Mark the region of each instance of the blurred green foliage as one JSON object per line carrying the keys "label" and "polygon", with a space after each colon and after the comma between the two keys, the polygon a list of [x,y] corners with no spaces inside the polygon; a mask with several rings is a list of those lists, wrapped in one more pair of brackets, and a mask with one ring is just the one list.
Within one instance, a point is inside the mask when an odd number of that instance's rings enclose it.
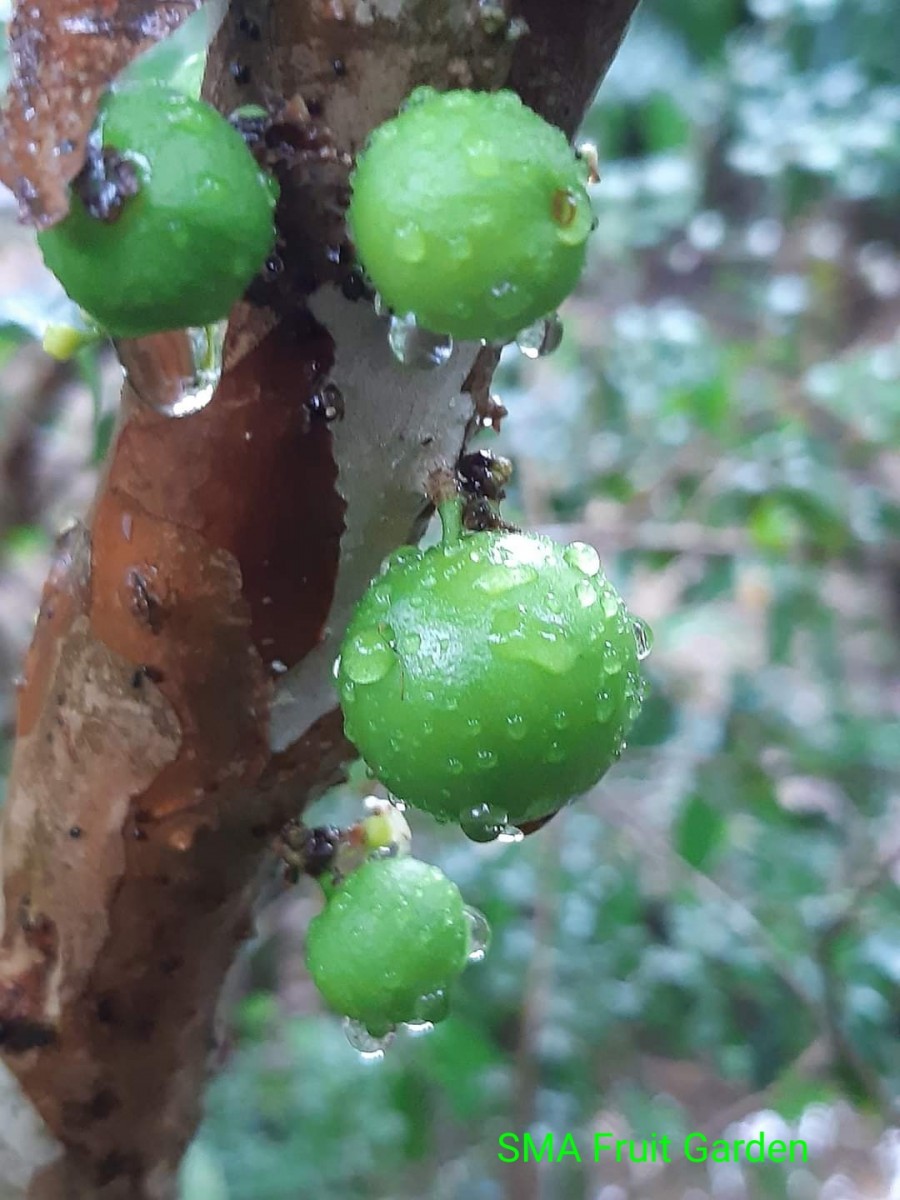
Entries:
{"label": "blurred green foliage", "polygon": [[[416,853],[441,864],[492,922],[494,941],[485,963],[464,975],[451,1018],[426,1038],[400,1037],[382,1063],[363,1063],[319,1005],[302,969],[303,929],[317,903],[311,885],[279,900],[241,964],[224,1068],[210,1087],[206,1120],[182,1171],[182,1200],[291,1200],[298,1196],[550,1200],[730,1194],[736,1183],[704,1168],[652,1178],[600,1177],[589,1164],[558,1165],[527,1176],[496,1161],[500,1131],[630,1128],[636,1137],[722,1127],[759,1110],[811,1135],[832,1121],[803,1177],[778,1167],[743,1170],[742,1196],[799,1200],[858,1193],[828,1189],[844,1164],[832,1117],[850,1105],[864,1124],[868,1160],[882,1164],[900,1090],[899,736],[900,500],[900,217],[900,45],[895,0],[647,0],[583,130],[599,143],[602,179],[594,196],[599,225],[587,278],[564,310],[568,336],[554,358],[531,363],[506,353],[495,386],[510,411],[499,439],[485,432],[481,442],[515,460],[509,518],[596,543],[631,606],[655,625],[651,695],[623,760],[594,793],[522,845],[478,847],[412,813]],[[354,820],[369,784],[358,771],[309,818]],[[0,362],[19,348],[29,321],[0,323]]]}

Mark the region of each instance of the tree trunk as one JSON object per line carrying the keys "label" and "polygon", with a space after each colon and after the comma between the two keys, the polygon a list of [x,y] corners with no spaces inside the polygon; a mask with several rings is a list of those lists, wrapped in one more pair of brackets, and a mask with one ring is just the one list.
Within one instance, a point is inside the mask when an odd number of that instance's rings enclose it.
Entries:
{"label": "tree trunk", "polygon": [[[0,1082],[0,1130],[18,1130],[0,1155],[9,1195],[161,1199],[174,1196],[176,1168],[200,1117],[203,1085],[215,1046],[215,1009],[227,970],[249,932],[260,881],[271,868],[271,837],[337,777],[348,758],[330,671],[349,611],[388,550],[415,536],[425,511],[424,482],[434,467],[454,462],[486,401],[494,353],[474,345],[457,346],[448,365],[430,371],[401,368],[388,350],[385,327],[367,300],[350,301],[341,286],[349,258],[342,221],[350,160],[373,126],[392,114],[414,85],[516,87],[529,104],[572,132],[618,44],[636,0],[521,0],[511,34],[492,30],[476,0],[235,0],[212,47],[205,94],[224,112],[244,102],[287,102],[268,137],[282,183],[280,272],[258,284],[230,316],[222,379],[208,406],[184,420],[165,416],[148,403],[166,384],[182,344],[174,333],[120,348],[129,368],[118,433],[89,519],[63,536],[45,591],[19,697],[17,744],[2,831],[3,898],[0,931],[0,1044],[8,1073]],[[343,418],[329,422],[316,401],[327,383],[343,403]],[[32,221],[44,210],[24,185],[17,190]],[[48,113],[69,100],[50,86]]]}

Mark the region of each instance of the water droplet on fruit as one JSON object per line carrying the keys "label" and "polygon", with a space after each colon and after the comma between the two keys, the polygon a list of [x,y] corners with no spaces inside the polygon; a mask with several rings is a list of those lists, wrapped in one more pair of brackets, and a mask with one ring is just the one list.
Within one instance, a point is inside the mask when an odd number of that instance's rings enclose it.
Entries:
{"label": "water droplet on fruit", "polygon": [[499,159],[490,144],[485,142],[470,143],[467,149],[468,165],[473,175],[483,178],[491,178],[499,176],[501,169]]}
{"label": "water droplet on fruit", "polygon": [[507,824],[499,834],[496,840],[501,843],[510,844],[517,844],[523,841],[525,836],[522,830],[515,826]]}
{"label": "water droplet on fruit", "polygon": [[370,1061],[376,1061],[384,1058],[384,1052],[393,1040],[395,1036],[393,1030],[381,1037],[372,1036],[362,1023],[346,1016],[343,1022],[344,1032],[348,1042],[360,1055],[363,1060]]}
{"label": "water droplet on fruit", "polygon": [[404,366],[420,369],[432,369],[445,365],[451,357],[453,350],[453,339],[448,335],[435,334],[418,326],[412,313],[401,317],[392,316],[390,320],[388,339],[391,350],[395,358]]}
{"label": "water droplet on fruit", "polygon": [[470,240],[465,236],[460,234],[451,236],[447,240],[447,247],[450,257],[459,262],[463,262],[472,256],[473,250]]}
{"label": "water droplet on fruit", "polygon": [[445,1019],[449,1011],[449,999],[444,989],[438,989],[419,997],[414,1006],[414,1022],[435,1024]]}
{"label": "water droplet on fruit", "polygon": [[482,912],[473,906],[465,905],[464,914],[468,929],[468,941],[469,949],[467,959],[470,964],[483,961],[490,943],[491,935],[490,925]]}
{"label": "water droplet on fruit", "polygon": [[537,572],[535,568],[527,565],[519,565],[515,566],[507,565],[501,565],[486,568],[478,574],[473,586],[489,595],[500,595],[517,587],[534,582],[537,578]]}
{"label": "water droplet on fruit", "polygon": [[564,761],[566,757],[565,751],[559,742],[553,741],[548,748],[545,755],[547,762],[555,764]]}
{"label": "water droplet on fruit", "polygon": [[575,665],[579,651],[578,646],[563,638],[558,630],[548,627],[533,631],[529,630],[528,636],[514,637],[496,642],[495,653],[498,657],[511,661],[524,662],[532,664],[555,675],[564,675]]}
{"label": "water droplet on fruit", "polygon": [[530,294],[523,288],[507,280],[491,287],[487,300],[492,311],[502,318],[513,320],[527,307]]}
{"label": "water droplet on fruit", "polygon": [[404,1027],[410,1036],[416,1037],[425,1036],[432,1032],[435,1028],[433,1021],[421,1020],[413,1020],[405,1023]]}
{"label": "water droplet on fruit", "polygon": [[415,656],[421,648],[422,643],[422,639],[420,634],[414,631],[406,631],[397,640],[397,649],[400,654],[407,656]]}
{"label": "water droplet on fruit", "polygon": [[605,592],[603,599],[603,611],[606,618],[611,619],[617,615],[620,607],[617,595],[611,590]]}
{"label": "water droplet on fruit", "polygon": [[603,669],[605,673],[610,676],[618,675],[621,671],[623,666],[620,653],[610,640],[605,643],[603,654]]}
{"label": "water droplet on fruit", "polygon": [[564,710],[560,710],[554,714],[552,723],[556,729],[561,730],[565,729],[569,723],[569,714]]}
{"label": "water droplet on fruit", "polygon": [[551,216],[557,227],[557,238],[565,244],[574,246],[582,244],[590,234],[593,222],[593,214],[586,192],[576,192],[571,189],[558,189],[553,194],[550,207]]}
{"label": "water droplet on fruit", "polygon": [[526,724],[524,718],[521,714],[515,713],[507,717],[507,724],[509,737],[513,740],[520,741],[524,739],[527,733]]}
{"label": "water droplet on fruit", "polygon": [[647,623],[642,618],[634,618],[632,624],[632,628],[636,644],[638,661],[642,661],[648,657],[651,652],[653,644],[653,636],[652,631]]}
{"label": "water droplet on fruit", "polygon": [[482,803],[473,807],[461,815],[460,824],[462,830],[470,840],[481,843],[492,841],[496,839],[506,826],[508,820],[506,811],[495,806]]}
{"label": "water droplet on fruit", "polygon": [[586,581],[580,581],[576,586],[575,593],[581,607],[586,608],[590,607],[598,601],[599,597],[597,590],[592,584]]}
{"label": "water droplet on fruit", "polygon": [[476,754],[476,768],[483,771],[492,769],[497,764],[497,757],[495,753],[488,749],[479,749]]}
{"label": "water droplet on fruit", "polygon": [[390,553],[381,563],[380,574],[384,575],[393,568],[398,568],[410,562],[416,561],[423,556],[423,552],[419,547],[408,545],[402,545]]}
{"label": "water droplet on fruit", "polygon": [[519,332],[516,337],[516,344],[521,353],[527,358],[534,360],[552,354],[561,344],[564,330],[562,322],[557,312],[540,319]]}
{"label": "water droplet on fruit", "polygon": [[458,758],[450,757],[447,761],[447,767],[450,774],[457,776],[463,774],[463,764]]}
{"label": "water droplet on fruit", "polygon": [[596,576],[602,570],[599,555],[594,547],[582,542],[574,542],[565,547],[562,555],[568,564],[588,577]]}
{"label": "water droplet on fruit", "polygon": [[598,720],[605,723],[612,715],[615,703],[613,696],[608,690],[601,690],[597,696],[597,706],[596,711]]}
{"label": "water droplet on fruit", "polygon": [[477,736],[481,733],[482,725],[480,721],[476,718],[471,718],[466,721],[467,730],[472,736]]}
{"label": "water droplet on fruit", "polygon": [[394,248],[396,255],[401,261],[411,264],[416,264],[422,262],[426,254],[426,242],[422,230],[415,223],[410,223],[397,230],[394,240]]}
{"label": "water droplet on fruit", "polygon": [[140,401],[162,415],[177,418],[187,417],[205,409],[213,396],[222,373],[222,352],[227,320],[212,325],[154,334],[143,338],[116,340],[116,349],[128,383]]}
{"label": "water droplet on fruit", "polygon": [[351,680],[359,684],[371,684],[381,681],[397,663],[396,653],[383,633],[376,629],[362,629],[345,646],[342,656],[342,672]]}

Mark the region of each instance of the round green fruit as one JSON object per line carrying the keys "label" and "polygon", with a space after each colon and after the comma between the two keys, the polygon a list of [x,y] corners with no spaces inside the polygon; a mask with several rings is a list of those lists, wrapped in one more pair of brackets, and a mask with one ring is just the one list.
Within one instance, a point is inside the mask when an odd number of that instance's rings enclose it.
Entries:
{"label": "round green fruit", "polygon": [[446,1013],[448,991],[465,966],[470,952],[469,927],[462,898],[456,885],[435,867],[409,857],[371,858],[346,878],[330,896],[323,911],[310,924],[307,937],[307,965],[314,982],[331,1008],[365,1026],[373,1036],[381,1037],[399,1024],[441,1020]]}
{"label": "round green fruit", "polygon": [[225,316],[262,265],[274,242],[275,182],[259,168],[239,133],[211,106],[159,85],[138,85],[107,93],[97,116],[95,157],[115,155],[119,177],[127,176],[130,191],[104,220],[88,211],[78,187],[72,189],[70,213],[59,224],[37,235],[44,259],[72,299],[115,337],[136,337],[163,330],[208,324]]}
{"label": "round green fruit", "polygon": [[573,290],[582,272],[593,216],[585,185],[588,173],[562,132],[526,107],[513,92],[480,93],[462,90],[439,93],[425,87],[415,92],[402,112],[376,129],[356,164],[348,217],[359,259],[384,301],[398,314],[413,314],[420,325],[434,333],[469,339],[506,340],[551,311]]}
{"label": "round green fruit", "polygon": [[396,553],[359,603],[346,632],[336,672],[347,732],[376,776],[399,798],[442,819],[458,821],[473,838],[489,841],[509,822],[516,825],[548,815],[596,782],[619,755],[628,729],[640,709],[643,688],[637,664],[647,651],[647,627],[633,619],[602,571],[596,551],[585,544],[560,545],[544,537],[508,532],[464,534],[425,551],[407,546]]}

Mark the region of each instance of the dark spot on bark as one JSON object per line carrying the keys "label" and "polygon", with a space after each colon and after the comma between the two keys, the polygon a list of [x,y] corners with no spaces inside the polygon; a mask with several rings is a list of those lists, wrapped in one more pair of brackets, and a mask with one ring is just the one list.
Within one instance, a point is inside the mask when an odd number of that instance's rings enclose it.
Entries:
{"label": "dark spot on bark", "polygon": [[343,418],[345,410],[343,396],[337,386],[332,383],[327,383],[306,400],[307,411],[311,419],[329,422]]}
{"label": "dark spot on bark", "polygon": [[50,1027],[35,1021],[14,1018],[7,1020],[0,1020],[0,1045],[6,1051],[12,1053],[23,1053],[33,1049],[49,1045],[56,1041],[56,1032]]}
{"label": "dark spot on bark", "polygon": [[77,839],[81,838],[83,833],[82,828],[74,824],[69,830],[69,837],[73,839]]}
{"label": "dark spot on bark", "polygon": [[343,77],[346,75],[347,71],[346,65],[343,59],[337,57],[332,60],[332,68],[336,77]]}
{"label": "dark spot on bark", "polygon": [[134,672],[131,679],[131,684],[132,688],[137,689],[141,688],[145,679],[156,684],[160,684],[165,678],[164,673],[157,668],[146,664],[138,667]]}
{"label": "dark spot on bark", "polygon": [[109,1088],[102,1088],[95,1093],[89,1105],[89,1113],[92,1120],[99,1121],[107,1119],[119,1106],[120,1102],[115,1092]]}
{"label": "dark spot on bark", "polygon": [[261,37],[261,30],[259,24],[245,16],[240,19],[238,26],[240,32],[253,41],[259,41]]}
{"label": "dark spot on bark", "polygon": [[95,1009],[96,1017],[99,1023],[106,1025],[112,1025],[116,1023],[115,1008],[115,1004],[114,997],[112,993],[107,992],[98,997]]}
{"label": "dark spot on bark", "polygon": [[235,62],[230,65],[229,70],[232,77],[238,85],[245,85],[250,82],[251,72],[248,65]]}
{"label": "dark spot on bark", "polygon": [[179,956],[175,955],[171,955],[163,958],[160,963],[160,969],[163,974],[169,976],[176,974],[183,965],[183,959]]}
{"label": "dark spot on bark", "polygon": [[426,447],[430,445],[434,442],[434,436],[428,436],[423,439],[421,443],[422,447]]}
{"label": "dark spot on bark", "polygon": [[322,101],[318,98],[308,98],[306,101],[306,106],[310,116],[317,118],[321,116],[323,109]]}
{"label": "dark spot on bark", "polygon": [[361,272],[354,270],[347,274],[342,281],[341,288],[344,297],[351,302],[355,302],[365,297],[368,291],[367,286]]}
{"label": "dark spot on bark", "polygon": [[125,1175],[137,1182],[140,1178],[142,1173],[142,1162],[140,1156],[135,1153],[112,1152],[103,1159],[98,1165],[95,1176],[96,1184],[102,1188]]}
{"label": "dark spot on bark", "polygon": [[127,575],[130,609],[134,617],[149,627],[152,633],[158,634],[163,626],[165,615],[162,603],[158,595],[154,592],[146,574],[134,568]]}

